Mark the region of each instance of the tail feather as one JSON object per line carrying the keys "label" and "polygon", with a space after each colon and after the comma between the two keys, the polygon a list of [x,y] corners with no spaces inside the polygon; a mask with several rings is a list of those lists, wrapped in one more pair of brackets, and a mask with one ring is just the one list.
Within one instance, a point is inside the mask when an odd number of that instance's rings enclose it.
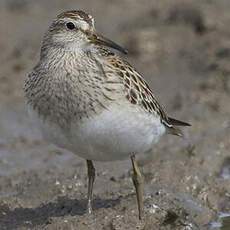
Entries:
{"label": "tail feather", "polygon": [[168,122],[173,125],[178,126],[192,126],[190,124],[179,120],[173,119],[175,118],[168,117]]}
{"label": "tail feather", "polygon": [[167,128],[167,133],[178,136],[183,137],[184,136],[182,131],[177,127],[171,126],[173,127],[168,128],[170,127]]}
{"label": "tail feather", "polygon": [[174,126],[191,126],[190,124],[185,122],[174,119],[175,118],[168,117],[168,121],[170,125],[173,125],[170,127],[168,127],[167,131],[168,133],[182,137],[184,136],[182,130],[181,132],[180,128]]}

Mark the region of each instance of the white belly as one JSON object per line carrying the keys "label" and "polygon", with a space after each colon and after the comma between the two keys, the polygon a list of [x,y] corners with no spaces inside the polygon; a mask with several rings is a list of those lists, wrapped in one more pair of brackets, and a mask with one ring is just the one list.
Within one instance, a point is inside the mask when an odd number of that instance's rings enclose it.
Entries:
{"label": "white belly", "polygon": [[87,159],[101,161],[121,160],[128,157],[132,154],[144,153],[150,150],[155,142],[156,143],[165,131],[165,127],[161,123],[159,118],[140,110],[134,106],[125,104],[124,106],[119,105],[111,107],[94,117],[80,121],[80,122],[71,124],[70,129],[66,130],[61,130],[57,125],[50,123],[40,121],[40,125],[42,129],[45,138],[57,145],[65,148],[75,153],[81,157]]}

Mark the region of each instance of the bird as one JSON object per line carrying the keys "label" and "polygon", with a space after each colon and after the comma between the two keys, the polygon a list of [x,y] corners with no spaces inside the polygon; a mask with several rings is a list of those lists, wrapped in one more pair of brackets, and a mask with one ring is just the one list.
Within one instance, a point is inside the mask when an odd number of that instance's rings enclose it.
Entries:
{"label": "bird", "polygon": [[149,153],[164,133],[182,136],[182,132],[177,126],[189,126],[191,124],[169,117],[157,100],[149,86],[142,76],[123,56],[128,53],[126,49],[96,31],[94,19],[91,15],[81,10],[69,10],[59,14],[52,22],[44,36],[41,48],[39,61],[28,75],[24,85],[25,98],[28,110],[41,131],[45,140],[68,150],[85,159],[87,168],[88,180],[87,205],[87,213],[92,213],[93,186],[95,179],[95,172],[94,161],[113,161],[131,158],[133,172],[132,179],[135,187],[139,219],[143,218],[144,214],[143,193],[143,178],[137,162],[136,154]]}

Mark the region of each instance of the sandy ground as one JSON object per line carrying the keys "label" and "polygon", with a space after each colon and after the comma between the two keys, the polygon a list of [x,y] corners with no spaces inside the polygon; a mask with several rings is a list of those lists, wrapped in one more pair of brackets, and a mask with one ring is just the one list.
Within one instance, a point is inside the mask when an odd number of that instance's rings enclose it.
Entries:
{"label": "sandy ground", "polygon": [[[230,4],[228,0],[181,1],[133,0],[70,1],[59,0],[41,1],[23,0],[0,0],[0,7],[0,144],[0,229],[73,229],[86,230],[91,229],[106,230],[141,229],[146,230],[163,229],[214,229],[210,223],[217,220],[219,213],[230,213],[230,66]],[[139,161],[145,180],[145,219],[140,222],[137,217],[136,199],[131,179],[131,165],[129,160],[120,162],[96,163],[97,177],[94,190],[94,215],[87,215],[85,211],[87,184],[85,161],[65,150],[59,149],[43,140],[39,132],[30,121],[25,110],[22,87],[27,74],[37,62],[42,36],[50,22],[56,15],[66,9],[84,9],[96,17],[96,26],[99,31],[128,48],[129,52],[127,59],[145,76],[157,97],[170,115],[191,123],[193,127],[184,129],[185,139],[166,135],[153,150],[151,155],[140,157]],[[226,224],[225,230],[230,229]]]}

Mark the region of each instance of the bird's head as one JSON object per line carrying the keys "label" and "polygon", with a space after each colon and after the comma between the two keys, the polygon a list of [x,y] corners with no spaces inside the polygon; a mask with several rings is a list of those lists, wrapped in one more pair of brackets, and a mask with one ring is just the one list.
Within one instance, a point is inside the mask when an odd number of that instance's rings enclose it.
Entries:
{"label": "bird's head", "polygon": [[74,51],[81,50],[86,50],[91,48],[95,46],[103,46],[118,50],[123,53],[127,53],[127,51],[123,48],[114,42],[97,33],[95,29],[94,22],[94,18],[90,15],[82,11],[72,10],[74,11],[67,11],[60,14],[57,17],[52,23],[47,32],[44,39],[45,43],[52,43],[53,45],[60,46],[67,49],[76,50]]}

